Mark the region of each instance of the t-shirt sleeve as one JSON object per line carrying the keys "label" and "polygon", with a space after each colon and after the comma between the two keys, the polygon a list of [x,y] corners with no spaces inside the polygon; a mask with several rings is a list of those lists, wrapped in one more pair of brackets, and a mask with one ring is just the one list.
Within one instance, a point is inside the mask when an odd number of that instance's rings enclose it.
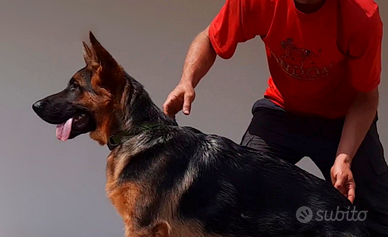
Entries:
{"label": "t-shirt sleeve", "polygon": [[245,0],[227,0],[218,15],[214,19],[210,25],[209,30],[209,37],[213,47],[218,55],[223,58],[227,59],[233,56],[234,53],[239,42],[243,42],[253,38],[258,34],[258,22],[261,15],[261,1]]}
{"label": "t-shirt sleeve", "polygon": [[349,64],[351,80],[354,87],[357,91],[364,92],[368,92],[376,88],[380,84],[381,66],[381,55],[382,45],[383,25],[377,8],[376,12],[358,26],[357,34],[354,36],[349,45],[349,53],[350,55]]}

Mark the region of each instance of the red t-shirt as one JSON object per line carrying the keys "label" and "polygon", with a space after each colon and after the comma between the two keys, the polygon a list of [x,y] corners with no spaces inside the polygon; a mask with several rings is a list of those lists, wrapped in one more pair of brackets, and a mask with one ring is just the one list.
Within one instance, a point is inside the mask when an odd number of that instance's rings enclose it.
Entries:
{"label": "red t-shirt", "polygon": [[223,58],[230,58],[234,53],[238,43],[260,36],[264,42],[271,76],[268,82],[269,86],[264,95],[286,110],[291,112],[314,115],[329,118],[339,118],[345,116],[357,92],[368,92],[377,87],[380,81],[381,67],[381,55],[382,25],[377,4],[371,0],[327,0],[319,10],[313,13],[305,14],[299,11],[295,6],[294,0],[227,0],[222,9],[210,25],[209,34],[211,42],[218,55]]}

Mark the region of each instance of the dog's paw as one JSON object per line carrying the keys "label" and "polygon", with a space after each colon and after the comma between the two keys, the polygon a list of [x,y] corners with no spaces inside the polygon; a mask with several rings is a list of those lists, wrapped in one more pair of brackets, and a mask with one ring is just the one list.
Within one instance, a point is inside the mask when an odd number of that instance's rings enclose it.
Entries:
{"label": "dog's paw", "polygon": [[152,233],[151,237],[166,237],[170,236],[171,228],[169,224],[167,222],[163,221],[162,222],[155,224],[151,231]]}

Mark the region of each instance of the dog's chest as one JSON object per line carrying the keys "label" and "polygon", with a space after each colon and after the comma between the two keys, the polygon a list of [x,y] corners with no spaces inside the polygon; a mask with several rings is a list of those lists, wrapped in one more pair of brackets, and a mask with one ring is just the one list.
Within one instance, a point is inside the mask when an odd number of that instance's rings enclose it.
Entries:
{"label": "dog's chest", "polygon": [[141,194],[141,189],[137,184],[129,182],[124,183],[120,184],[119,180],[119,176],[124,165],[123,159],[117,159],[117,154],[113,152],[107,158],[106,176],[107,180],[106,185],[106,192],[107,196],[115,207],[124,220],[125,222],[131,220],[134,214],[133,212],[135,208],[136,203],[140,198]]}

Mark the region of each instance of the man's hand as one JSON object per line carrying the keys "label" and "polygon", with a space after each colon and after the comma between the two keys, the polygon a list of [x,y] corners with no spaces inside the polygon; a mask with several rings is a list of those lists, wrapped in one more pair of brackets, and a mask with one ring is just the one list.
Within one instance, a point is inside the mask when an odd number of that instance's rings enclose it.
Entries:
{"label": "man's hand", "polygon": [[164,113],[171,118],[175,118],[175,116],[182,108],[185,115],[189,115],[191,110],[191,105],[195,98],[195,93],[194,89],[200,81],[210,69],[216,60],[216,52],[211,43],[209,35],[209,26],[199,34],[192,43],[187,54],[180,82],[167,98],[163,106]]}
{"label": "man's hand", "polygon": [[186,115],[189,115],[191,110],[191,105],[195,98],[195,92],[193,87],[190,83],[186,83],[180,82],[175,88],[168,96],[163,106],[164,113],[168,116],[172,118],[175,118],[175,116],[179,111],[183,109],[183,113]]}
{"label": "man's hand", "polygon": [[331,180],[333,185],[353,203],[353,202],[355,198],[355,190],[356,186],[351,169],[351,163],[346,155],[342,154],[341,154],[337,156],[337,157],[334,164],[331,169]]}

